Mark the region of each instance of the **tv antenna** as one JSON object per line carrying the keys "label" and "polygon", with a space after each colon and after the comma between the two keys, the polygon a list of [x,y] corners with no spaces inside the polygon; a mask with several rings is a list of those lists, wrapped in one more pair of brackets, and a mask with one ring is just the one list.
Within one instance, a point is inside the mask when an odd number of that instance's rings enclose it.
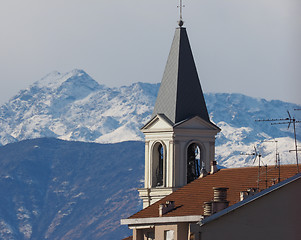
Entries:
{"label": "tv antenna", "polygon": [[[289,150],[289,152],[297,152],[301,151],[301,149],[297,149],[293,150]],[[293,109],[296,111],[300,111],[301,109]]]}
{"label": "tv antenna", "polygon": [[295,149],[293,150],[289,150],[290,154],[292,152],[300,152],[301,150],[301,149]]}
{"label": "tv antenna", "polygon": [[280,162],[278,148],[278,141],[276,140],[264,140],[261,142],[274,143],[275,143],[275,167],[280,167]]}
{"label": "tv antenna", "polygon": [[[288,110],[287,113],[288,113],[288,117],[286,118],[274,119],[256,120],[255,121],[259,122],[268,121],[272,122],[271,125],[284,124],[288,124],[288,130],[290,127],[292,123],[293,126],[294,134],[295,144],[295,148],[296,156],[297,170],[299,174],[300,170],[299,172],[298,155],[298,150],[297,145],[296,130],[295,125],[296,123],[300,123],[301,121],[297,121],[293,116],[292,118]],[[299,109],[294,109],[297,110]]]}
{"label": "tv antenna", "polygon": [[280,177],[280,158],[278,150],[278,141],[276,140],[264,140],[261,142],[275,143],[275,168],[278,168],[278,183],[279,183],[281,178]]}
{"label": "tv antenna", "polygon": [[241,153],[240,155],[254,156],[253,165],[256,161],[256,160],[258,156],[258,172],[257,187],[259,190],[260,174],[260,170],[261,166],[260,164],[262,155],[257,151],[256,146],[254,146],[254,152],[252,153]]}

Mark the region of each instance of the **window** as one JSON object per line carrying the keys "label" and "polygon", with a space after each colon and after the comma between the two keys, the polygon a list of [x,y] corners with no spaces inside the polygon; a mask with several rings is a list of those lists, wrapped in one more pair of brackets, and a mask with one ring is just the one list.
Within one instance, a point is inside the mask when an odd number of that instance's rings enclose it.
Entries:
{"label": "window", "polygon": [[155,185],[159,186],[163,186],[163,162],[164,158],[163,153],[163,148],[162,144],[159,144],[157,151],[158,151],[158,162],[159,162],[156,170],[156,174],[157,184]]}
{"label": "window", "polygon": [[164,170],[165,166],[164,148],[162,144],[160,143],[156,143],[153,149],[153,161],[152,180],[152,186],[155,187],[159,187],[164,186]]}
{"label": "window", "polygon": [[164,232],[164,240],[174,240],[174,230],[167,230],[165,231]]}
{"label": "window", "polygon": [[149,240],[154,240],[155,239],[154,236],[154,232],[147,232],[146,235],[146,239]]}
{"label": "window", "polygon": [[195,235],[196,234],[192,233],[191,232],[189,240],[195,240]]}
{"label": "window", "polygon": [[198,178],[200,176],[202,165],[201,156],[201,152],[200,147],[195,143],[190,144],[187,151],[187,183],[189,183],[194,180]]}

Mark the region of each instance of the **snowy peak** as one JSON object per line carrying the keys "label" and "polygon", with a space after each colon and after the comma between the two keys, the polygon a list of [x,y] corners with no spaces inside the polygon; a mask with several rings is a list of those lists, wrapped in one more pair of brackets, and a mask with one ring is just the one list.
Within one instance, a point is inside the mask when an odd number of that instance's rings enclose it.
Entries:
{"label": "snowy peak", "polygon": [[9,105],[13,105],[13,108],[18,108],[20,107],[28,113],[34,111],[34,114],[40,115],[41,111],[46,114],[49,114],[49,111],[53,111],[58,113],[62,111],[66,111],[66,107],[67,108],[76,101],[81,100],[85,98],[95,92],[105,87],[100,85],[86,73],[82,70],[75,69],[69,72],[63,74],[55,71],[45,76],[45,77],[31,85],[28,89],[20,91],[9,103]]}
{"label": "snowy peak", "polygon": [[138,83],[118,88],[110,88],[100,85],[82,70],[74,70],[67,73],[52,72],[39,81],[36,82],[27,89],[21,91],[7,103],[0,107],[0,144],[5,144],[12,142],[40,137],[57,137],[66,140],[70,140],[96,142],[117,142],[129,140],[142,140],[142,135],[139,131],[139,126],[146,122],[151,112],[157,90],[152,84]]}
{"label": "snowy peak", "polygon": [[[66,140],[105,143],[114,143],[131,140],[143,140],[143,135],[139,129],[149,120],[154,107],[159,87],[159,84],[153,84],[137,82],[127,86],[110,88],[100,85],[82,70],[76,70],[66,73],[52,72],[26,89],[21,91],[7,103],[0,107],[0,144],[4,145],[11,142],[42,137],[54,137]],[[240,152],[252,151],[256,145],[266,139],[278,138],[280,150],[282,146],[288,146],[282,156],[286,162],[294,162],[294,155],[287,151],[294,148],[292,129],[287,130],[287,125],[272,126],[268,123],[256,123],[255,119],[282,118],[287,116],[288,109],[297,119],[301,119],[301,111],[293,111],[301,106],[276,100],[270,101],[250,97],[240,94],[210,93],[204,95],[211,121],[221,127],[222,131],[217,137],[216,144],[216,158],[222,166],[243,166],[250,164],[253,160],[240,157]],[[268,148],[263,147],[262,154],[268,157],[265,161],[270,163],[275,160],[267,159],[275,153],[272,146]],[[297,127],[297,136],[300,141],[300,123]]]}
{"label": "snowy peak", "polygon": [[57,91],[59,92],[68,90],[67,94],[73,93],[74,96],[76,96],[82,92],[83,89],[85,93],[88,90],[92,91],[97,89],[101,87],[97,82],[88,75],[85,71],[77,69],[75,69],[71,71],[63,74],[56,71],[54,71],[44,77],[40,80],[34,83],[30,88],[45,88],[50,90],[51,91]]}

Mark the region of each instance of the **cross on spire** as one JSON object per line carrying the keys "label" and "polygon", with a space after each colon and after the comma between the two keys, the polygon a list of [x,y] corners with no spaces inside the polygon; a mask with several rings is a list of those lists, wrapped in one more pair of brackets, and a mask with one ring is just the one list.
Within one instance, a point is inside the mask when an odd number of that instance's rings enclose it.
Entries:
{"label": "cross on spire", "polygon": [[184,22],[182,16],[182,11],[184,6],[185,8],[185,5],[183,5],[182,0],[180,0],[180,5],[176,6],[180,9],[180,21],[179,19],[178,23],[180,27],[183,26]]}

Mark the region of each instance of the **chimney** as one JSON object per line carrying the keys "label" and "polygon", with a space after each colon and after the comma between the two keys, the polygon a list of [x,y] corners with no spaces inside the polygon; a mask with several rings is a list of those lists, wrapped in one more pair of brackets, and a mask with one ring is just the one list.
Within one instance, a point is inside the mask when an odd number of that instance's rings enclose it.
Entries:
{"label": "chimney", "polygon": [[211,215],[212,213],[212,202],[211,201],[209,202],[204,202],[204,206],[203,204],[204,210],[204,216],[206,217]]}
{"label": "chimney", "polygon": [[208,202],[204,202],[204,217],[209,216],[222,210],[228,207],[229,205],[229,201],[227,201],[227,192],[228,188],[222,187],[213,187],[214,195],[214,197],[212,201]]}
{"label": "chimney", "polygon": [[258,194],[258,188],[249,188],[245,191],[241,191],[240,194],[240,201],[242,201],[248,198],[249,197],[250,197],[256,194],[257,192]]}
{"label": "chimney", "polygon": [[159,207],[159,216],[161,217],[168,212],[169,212],[175,208],[175,206],[174,201],[166,201],[166,203],[164,204],[160,204]]}
{"label": "chimney", "polygon": [[208,174],[208,173],[205,168],[204,165],[201,170],[201,172],[199,178],[202,178],[207,176]]}
{"label": "chimney", "polygon": [[227,197],[227,192],[228,188],[222,187],[213,187],[214,193],[214,202],[219,202],[226,201]]}
{"label": "chimney", "polygon": [[210,174],[213,174],[217,172],[218,170],[217,166],[217,162],[216,161],[212,161],[211,164],[211,169]]}

